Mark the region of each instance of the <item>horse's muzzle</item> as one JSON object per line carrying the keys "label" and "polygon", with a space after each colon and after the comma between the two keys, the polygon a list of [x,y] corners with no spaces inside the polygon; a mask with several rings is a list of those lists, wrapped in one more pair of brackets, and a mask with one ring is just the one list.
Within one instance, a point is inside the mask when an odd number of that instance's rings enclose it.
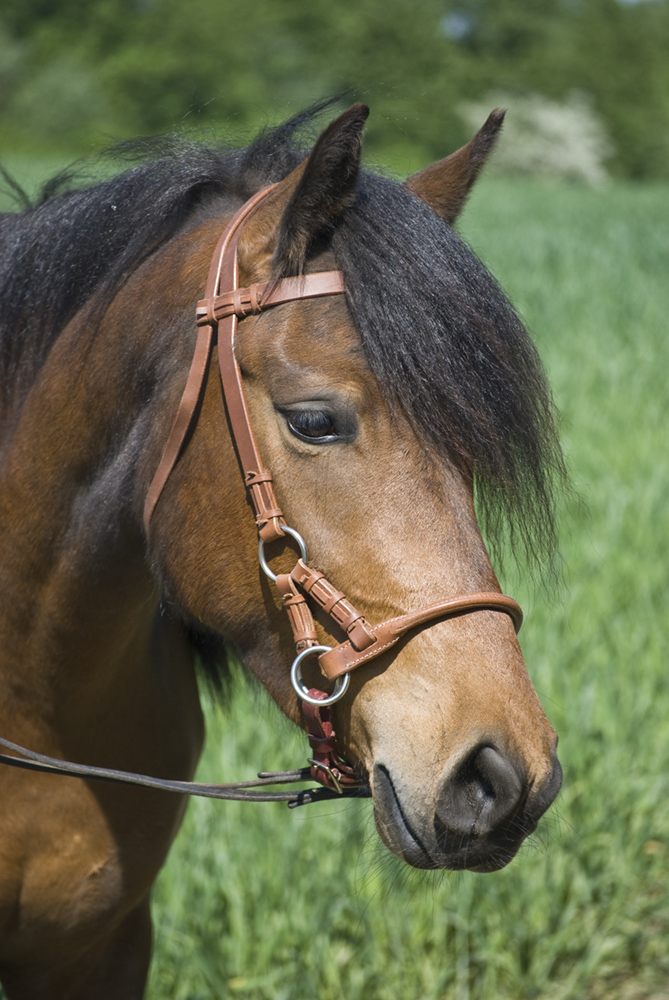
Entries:
{"label": "horse's muzzle", "polygon": [[513,858],[524,839],[535,830],[539,819],[555,798],[561,785],[562,773],[557,757],[553,755],[551,772],[539,785],[527,780],[523,769],[513,757],[488,744],[481,744],[473,749],[444,779],[435,801],[421,810],[416,807],[416,797],[398,792],[388,769],[382,763],[374,766],[373,781],[376,824],[381,838],[391,850],[413,867],[488,872],[502,868]]}

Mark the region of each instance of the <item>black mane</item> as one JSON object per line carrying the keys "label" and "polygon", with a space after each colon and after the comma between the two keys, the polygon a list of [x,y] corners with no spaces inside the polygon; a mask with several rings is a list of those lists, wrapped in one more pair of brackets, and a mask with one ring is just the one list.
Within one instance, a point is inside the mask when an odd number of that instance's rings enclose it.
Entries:
{"label": "black mane", "polygon": [[142,163],[106,181],[84,189],[59,191],[77,180],[76,172],[68,172],[46,184],[38,206],[19,213],[0,215],[0,418],[6,405],[3,396],[15,398],[28,388],[50,347],[63,328],[94,292],[102,293],[102,304],[113,297],[121,283],[149,256],[173,237],[185,224],[199,205],[220,195],[245,200],[264,185],[283,178],[302,158],[292,147],[292,136],[311,117],[308,111],[277,128],[263,132],[247,149],[208,149],[191,142],[175,140],[138,140],[118,145],[111,151],[113,158],[141,160],[158,155],[159,159]]}
{"label": "black mane", "polygon": [[[493,539],[502,537],[504,525],[529,556],[544,557],[554,549],[554,485],[564,474],[550,394],[538,355],[519,318],[493,278],[457,235],[402,185],[367,172],[360,177],[356,201],[340,220],[331,239],[335,256],[345,276],[348,300],[370,365],[387,397],[404,410],[431,452],[449,457],[474,476],[479,507]],[[248,148],[212,150],[190,143],[163,144],[158,161],[140,164],[103,183],[81,190],[53,194],[33,209],[0,217],[0,384],[14,399],[28,388],[58,333],[96,290],[108,301],[137,265],[177,233],[200,205],[220,196],[244,200],[264,185],[282,179],[303,157],[296,140],[320,107],[262,134]],[[155,156],[155,143],[146,147]]]}
{"label": "black mane", "polygon": [[520,548],[533,564],[550,558],[556,547],[554,512],[556,486],[565,483],[566,475],[556,428],[552,398],[541,360],[521,320],[493,277],[460,237],[408,189],[389,180],[368,175],[361,178],[357,202],[334,235],[334,250],[345,277],[347,292],[369,363],[386,395],[400,405],[431,449],[452,459],[475,480],[478,510],[498,558],[502,557],[501,540],[506,531],[513,550]]}

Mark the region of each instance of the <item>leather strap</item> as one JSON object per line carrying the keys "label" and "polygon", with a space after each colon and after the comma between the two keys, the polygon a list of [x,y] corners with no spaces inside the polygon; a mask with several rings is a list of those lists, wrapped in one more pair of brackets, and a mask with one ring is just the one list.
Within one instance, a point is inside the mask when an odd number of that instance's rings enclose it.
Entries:
{"label": "leather strap", "polygon": [[[235,339],[238,317],[247,315],[247,310],[256,312],[290,300],[344,293],[342,272],[325,272],[256,285],[242,291],[238,289],[237,247],[242,225],[259,202],[272,189],[265,189],[238,212],[226,229],[227,234],[221,243],[220,256],[213,257],[205,299],[198,305],[197,322],[218,322],[218,355],[221,380],[230,425],[244,480],[254,511],[260,537],[267,543],[283,537],[282,527],[283,515],[275,496],[271,474],[263,467],[247,408],[240,370],[235,357]],[[222,295],[217,295],[219,287],[229,290]],[[220,310],[220,319],[215,315]]]}
{"label": "leather strap", "polygon": [[322,609],[343,629],[347,632],[351,643],[357,650],[365,649],[376,641],[374,633],[362,614],[351,603],[342,592],[337,590],[322,573],[313,569],[299,559],[291,574],[291,579],[319,604]]}
{"label": "leather strap", "polygon": [[[331,711],[329,706],[316,706],[303,701],[303,712],[307,725],[308,739],[313,756],[310,760],[312,779],[341,795],[347,789],[366,786],[366,782],[362,780],[358,772],[338,755],[336,744],[336,735],[331,720]],[[317,689],[310,689],[309,696],[318,699],[325,699],[328,695]]]}
{"label": "leather strap", "polygon": [[[198,324],[199,330],[195,353],[180,404],[159,464],[148,491],[144,507],[143,521],[145,531],[148,536],[152,516],[165,485],[179,457],[185,440],[202,396],[217,324],[216,319],[212,316],[206,321]],[[218,290],[220,279],[220,268],[228,245],[238,226],[275,185],[273,185],[259,192],[237,211],[223,231],[215,249],[205,289],[205,299],[212,299]]]}
{"label": "leather strap", "polygon": [[506,613],[511,617],[517,633],[521,628],[523,617],[522,610],[515,600],[505,595],[494,592],[480,592],[445,600],[407,614],[390,619],[372,627],[374,643],[361,650],[349,641],[339,644],[329,652],[321,654],[319,662],[323,674],[332,680],[374,658],[392,647],[410,630],[437,619],[452,617],[479,610],[492,610]]}
{"label": "leather strap", "polygon": [[199,327],[195,351],[186,383],[173,424],[158,467],[152,481],[146,497],[143,515],[144,530],[148,536],[152,516],[163,489],[178,459],[195,414],[202,399],[211,353],[214,332],[212,327],[207,325]]}
{"label": "leather strap", "polygon": [[135,773],[74,763],[35,752],[0,737],[0,745],[20,756],[0,754],[0,763],[18,768],[46,773],[146,787],[163,791],[209,798],[248,801],[285,801],[292,807],[344,794],[354,797],[369,797],[369,788],[362,782],[358,781],[355,786],[338,792],[333,786],[316,790],[274,792],[261,790],[268,786],[309,781],[313,767],[281,772],[259,772],[258,778],[244,782],[223,784],[211,784],[163,779]]}
{"label": "leather strap", "polygon": [[279,574],[275,582],[278,590],[281,595],[284,607],[288,615],[297,653],[310,646],[317,644],[318,639],[312,614],[305,598],[299,591],[291,575]]}
{"label": "leather strap", "polygon": [[198,325],[210,324],[213,318],[218,322],[233,314],[242,319],[249,315],[256,314],[272,306],[304,298],[311,298],[346,292],[341,271],[330,271],[313,273],[255,284],[242,289],[237,289],[201,300],[196,308],[196,321]]}
{"label": "leather strap", "polygon": [[[158,467],[148,491],[144,507],[143,522],[147,536],[155,508],[166,483],[178,460],[203,395],[212,348],[218,334],[219,366],[228,415],[245,482],[255,513],[260,536],[267,542],[283,537],[281,526],[283,515],[275,496],[271,474],[263,468],[248,413],[239,370],[234,353],[237,319],[289,301],[344,293],[343,275],[339,271],[321,272],[255,284],[243,289],[238,289],[237,245],[243,224],[258,204],[273,189],[273,185],[259,192],[238,210],[223,231],[213,256],[203,299],[198,304],[196,311],[198,334],[195,352],[181,401]],[[229,290],[218,295],[221,285]]]}

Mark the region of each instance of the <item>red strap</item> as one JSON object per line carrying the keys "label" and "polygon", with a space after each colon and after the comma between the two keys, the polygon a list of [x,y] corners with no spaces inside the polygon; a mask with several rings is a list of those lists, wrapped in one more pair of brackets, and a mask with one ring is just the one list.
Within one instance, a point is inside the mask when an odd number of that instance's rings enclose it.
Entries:
{"label": "red strap", "polygon": [[[313,756],[310,760],[312,779],[333,790],[340,791],[342,785],[351,787],[365,783],[356,772],[354,768],[339,757],[336,750],[336,735],[331,722],[331,712],[329,706],[316,706],[304,701],[301,706],[307,723],[307,733]],[[311,698],[321,699],[328,697],[326,693],[316,689],[310,689],[308,693]]]}

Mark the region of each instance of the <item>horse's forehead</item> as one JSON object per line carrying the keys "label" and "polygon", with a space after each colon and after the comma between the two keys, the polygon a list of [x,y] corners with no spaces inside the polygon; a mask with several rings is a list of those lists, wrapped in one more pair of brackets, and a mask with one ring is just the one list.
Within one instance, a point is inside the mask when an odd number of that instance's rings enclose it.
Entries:
{"label": "horse's forehead", "polygon": [[297,381],[303,377],[349,384],[358,388],[361,394],[378,396],[379,390],[364,353],[359,335],[348,309],[343,295],[331,295],[324,298],[287,303],[261,315],[251,324],[241,324],[237,344],[237,354],[241,365],[269,378]]}

